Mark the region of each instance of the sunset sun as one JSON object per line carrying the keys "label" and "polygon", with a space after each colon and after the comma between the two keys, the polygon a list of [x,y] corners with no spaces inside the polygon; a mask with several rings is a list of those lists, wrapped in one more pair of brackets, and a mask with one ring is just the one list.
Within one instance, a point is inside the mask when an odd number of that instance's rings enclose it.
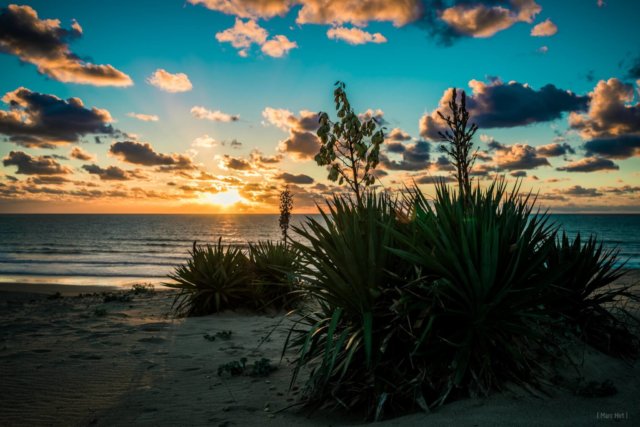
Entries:
{"label": "sunset sun", "polygon": [[237,203],[244,201],[236,189],[231,189],[226,191],[217,193],[205,193],[202,198],[204,202],[210,204],[219,206],[225,208],[231,207]]}

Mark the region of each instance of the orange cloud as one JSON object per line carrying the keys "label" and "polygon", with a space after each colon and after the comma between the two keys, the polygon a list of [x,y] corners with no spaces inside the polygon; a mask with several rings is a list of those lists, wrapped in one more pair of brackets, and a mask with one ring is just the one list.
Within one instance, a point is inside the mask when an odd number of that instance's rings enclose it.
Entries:
{"label": "orange cloud", "polygon": [[152,75],[147,78],[148,83],[166,92],[174,93],[190,91],[193,87],[187,75],[183,73],[177,73],[173,74],[163,69],[157,69]]}
{"label": "orange cloud", "polygon": [[548,19],[534,26],[531,31],[531,35],[535,37],[540,37],[551,36],[557,33],[558,29],[556,25],[549,19]]}
{"label": "orange cloud", "polygon": [[387,39],[380,33],[375,33],[373,34],[356,27],[349,28],[343,27],[332,27],[327,32],[327,36],[331,39],[342,40],[350,44],[355,45],[370,43],[374,43],[378,44],[387,42]]}

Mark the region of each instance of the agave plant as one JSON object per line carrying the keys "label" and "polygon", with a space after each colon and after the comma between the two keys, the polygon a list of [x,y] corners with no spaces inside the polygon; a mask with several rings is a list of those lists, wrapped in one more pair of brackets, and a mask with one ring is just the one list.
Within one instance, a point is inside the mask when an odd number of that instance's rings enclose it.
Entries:
{"label": "agave plant", "polygon": [[300,263],[298,251],[283,242],[262,241],[254,244],[249,244],[249,258],[252,266],[254,278],[251,284],[256,287],[255,291],[264,305],[274,307],[278,309],[285,308],[290,308],[297,298],[296,290],[298,282],[298,272]]}
{"label": "agave plant", "polygon": [[348,198],[337,196],[327,203],[327,211],[321,210],[321,221],[309,217],[303,226],[293,228],[306,242],[293,242],[294,246],[300,253],[305,264],[302,268],[303,288],[308,297],[309,304],[299,311],[301,318],[291,331],[285,349],[290,346],[298,351],[292,384],[303,366],[313,366],[306,393],[310,402],[338,404],[348,408],[363,406],[375,409],[380,399],[396,390],[397,380],[395,362],[402,359],[398,355],[403,351],[393,345],[395,335],[403,331],[394,321],[393,300],[397,287],[403,284],[411,271],[410,267],[388,249],[394,245],[393,228],[401,226],[396,215],[397,203],[385,194],[365,193],[361,204]]}
{"label": "agave plant", "polygon": [[[622,307],[617,306],[623,301],[640,301],[640,296],[630,291],[631,286],[611,286],[614,282],[625,274],[624,268],[625,262],[621,262],[618,257],[618,251],[614,249],[605,249],[602,242],[598,243],[596,236],[591,236],[584,242],[579,233],[572,242],[564,232],[558,239],[547,257],[547,265],[550,270],[560,269],[564,266],[564,273],[558,281],[558,285],[551,290],[552,298],[550,309],[567,319],[581,338],[591,345],[608,354],[625,357],[637,356],[639,348],[638,338],[629,331],[625,320],[633,319],[638,322],[633,316]],[[618,310],[617,316],[612,313],[613,308]]]}
{"label": "agave plant", "polygon": [[234,309],[242,307],[253,307],[256,301],[254,289],[251,285],[252,275],[249,260],[240,248],[228,247],[223,246],[221,237],[216,245],[198,246],[195,241],[185,264],[178,266],[169,277],[174,283],[165,283],[165,286],[180,290],[174,301],[173,306],[178,313],[187,316],[195,316],[211,314],[227,309]]}
{"label": "agave plant", "polygon": [[[535,380],[531,375],[539,359],[538,351],[544,351],[544,325],[552,320],[544,308],[546,292],[559,276],[559,271],[545,269],[545,262],[553,246],[555,231],[546,214],[533,210],[535,201],[530,194],[520,195],[518,183],[509,193],[503,180],[495,181],[485,190],[475,188],[463,199],[442,183],[436,185],[436,197],[432,204],[417,187],[410,193],[415,212],[414,236],[406,236],[402,241],[403,246],[393,251],[420,268],[422,279],[406,289],[404,298],[409,318],[420,320],[420,327],[414,328],[415,344],[411,356],[425,361],[424,369],[429,377],[431,390],[437,397],[432,404],[442,404],[452,390],[463,387],[472,393],[486,393],[506,380],[528,382]],[[423,303],[409,305],[418,299]]]}

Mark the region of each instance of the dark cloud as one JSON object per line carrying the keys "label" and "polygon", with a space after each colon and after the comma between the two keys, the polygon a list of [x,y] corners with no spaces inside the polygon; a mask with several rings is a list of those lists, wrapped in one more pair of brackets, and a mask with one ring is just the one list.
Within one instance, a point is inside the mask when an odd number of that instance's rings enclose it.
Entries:
{"label": "dark cloud", "polygon": [[624,159],[635,156],[640,156],[640,134],[636,135],[626,135],[617,137],[594,139],[586,142],[584,145],[587,155],[598,155],[609,158],[620,159]]}
{"label": "dark cloud", "polygon": [[577,185],[569,188],[559,192],[561,194],[578,197],[599,197],[604,194],[600,192],[595,188],[587,188]]}
{"label": "dark cloud", "polygon": [[569,163],[562,167],[557,168],[558,171],[575,172],[592,172],[606,170],[619,170],[619,166],[612,161],[611,160],[598,157],[588,157]]}
{"label": "dark cloud", "polygon": [[497,152],[494,160],[498,168],[502,170],[523,170],[534,169],[541,166],[551,166],[545,157],[540,157],[534,147],[526,144],[515,144],[510,146],[505,146]]}
{"label": "dark cloud", "polygon": [[634,79],[640,79],[640,56],[637,56],[633,61],[627,73],[627,77]]}
{"label": "dark cloud", "polygon": [[16,174],[37,175],[60,175],[71,174],[72,170],[68,167],[60,164],[50,156],[32,156],[20,151],[11,151],[3,160],[3,166],[17,166]]}
{"label": "dark cloud", "polygon": [[99,134],[114,135],[119,133],[109,124],[112,120],[110,113],[106,110],[95,108],[87,109],[79,98],[71,98],[64,100],[52,95],[34,92],[22,87],[4,95],[2,101],[9,105],[9,110],[5,111],[0,110],[0,133],[8,136],[10,141],[26,147],[53,148],[58,145],[79,141],[81,137],[90,134]]}
{"label": "dark cloud", "polygon": [[456,180],[449,176],[442,176],[426,175],[422,175],[424,176],[414,177],[414,181],[418,184],[431,184],[442,183],[453,182]]}
{"label": "dark cloud", "polygon": [[291,129],[290,136],[286,139],[280,142],[279,147],[280,151],[289,154],[296,159],[301,160],[306,160],[311,159],[319,152],[320,146],[319,138],[314,133],[306,131],[300,131],[295,129]]}
{"label": "dark cloud", "polygon": [[129,76],[110,65],[98,65],[87,62],[69,50],[68,43],[82,36],[82,30],[79,24],[74,21],[70,29],[65,29],[60,26],[60,21],[55,19],[40,20],[35,9],[29,6],[10,5],[0,9],[0,52],[16,56],[22,61],[35,65],[39,72],[59,81],[100,86],[129,86],[133,84]]}
{"label": "dark cloud", "polygon": [[569,154],[575,154],[575,150],[567,143],[559,144],[561,143],[552,143],[550,144],[544,145],[536,147],[537,154],[543,157],[552,157],[563,156]]}
{"label": "dark cloud", "polygon": [[[472,123],[476,123],[481,128],[506,128],[550,121],[560,118],[564,112],[585,111],[589,100],[588,96],[579,96],[565,90],[560,89],[551,84],[547,84],[537,91],[526,84],[515,82],[504,83],[497,78],[487,83],[473,80],[468,83],[472,89],[472,94],[467,97],[467,108],[470,114]],[[440,140],[439,132],[443,131],[446,126],[443,120],[437,114],[438,110],[447,116],[449,112],[447,104],[452,95],[452,89],[448,89],[444,94],[439,103],[439,108],[429,114],[425,114],[420,120],[420,133],[423,137],[435,140]]]}
{"label": "dark cloud", "polygon": [[518,178],[522,177],[526,177],[527,176],[527,172],[525,171],[512,171],[514,172],[510,172],[510,176]]}
{"label": "dark cloud", "polygon": [[110,147],[110,153],[118,157],[125,162],[147,166],[160,166],[160,170],[164,171],[188,169],[193,169],[195,168],[190,157],[179,154],[164,154],[156,152],[149,143],[141,143],[133,141],[124,141],[114,143]]}
{"label": "dark cloud", "polygon": [[71,158],[72,158],[84,161],[89,161],[94,160],[97,158],[95,156],[79,147],[73,147],[70,153]]}
{"label": "dark cloud", "polygon": [[235,170],[239,170],[246,171],[253,169],[252,163],[247,160],[240,158],[233,157],[225,154],[222,158],[222,165],[226,168]]}
{"label": "dark cloud", "polygon": [[57,175],[43,175],[41,176],[31,177],[27,179],[30,184],[41,185],[57,185],[64,184],[70,181],[63,176]]}
{"label": "dark cloud", "polygon": [[618,195],[622,195],[640,193],[640,186],[634,186],[624,185],[626,186],[618,187],[614,187],[606,188],[605,191],[612,194]]}
{"label": "dark cloud", "polygon": [[133,178],[140,178],[140,175],[134,172],[127,171],[115,166],[108,166],[107,168],[103,168],[95,164],[89,165],[83,165],[82,168],[91,174],[98,175],[101,180],[121,180],[119,181],[129,180]]}
{"label": "dark cloud", "polygon": [[284,172],[274,177],[287,183],[300,184],[314,184],[314,179],[308,175],[302,174],[296,175]]}
{"label": "dark cloud", "polygon": [[418,141],[414,143],[406,146],[402,153],[402,160],[398,161],[390,159],[384,154],[380,154],[380,161],[383,167],[390,170],[398,170],[415,171],[424,169],[429,166],[430,152],[430,144],[426,141]]}

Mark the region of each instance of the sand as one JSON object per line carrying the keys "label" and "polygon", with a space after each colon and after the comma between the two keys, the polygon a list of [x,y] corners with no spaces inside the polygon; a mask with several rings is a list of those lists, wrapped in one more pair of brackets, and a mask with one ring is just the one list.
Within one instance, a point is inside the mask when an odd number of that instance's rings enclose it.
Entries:
{"label": "sand", "polygon": [[[50,285],[33,289],[24,284],[21,288],[0,285],[0,426],[131,426],[250,426],[257,425],[318,426],[362,424],[361,418],[352,414],[318,411],[311,415],[296,405],[300,388],[289,389],[291,374],[288,355],[279,363],[290,320],[281,313],[261,316],[245,313],[227,313],[196,318],[176,319],[169,314],[174,293],[166,290],[132,296],[130,301],[105,302],[102,295],[74,297],[79,288]],[[382,426],[456,425],[460,426],[529,425],[603,425],[619,422],[628,425],[640,425],[640,364],[627,364],[586,347],[584,355],[583,373],[587,381],[612,380],[618,390],[615,396],[598,398],[580,397],[565,389],[549,389],[551,396],[537,396],[515,390],[495,394],[486,399],[466,399],[448,404],[430,414],[414,414],[378,423]],[[218,366],[243,358],[250,364],[262,358],[269,359],[279,368],[266,377],[218,375]],[[634,272],[626,281],[640,280],[640,272]],[[215,336],[222,331],[231,331],[231,337]],[[57,291],[66,297],[49,299]],[[98,288],[83,288],[80,292],[94,292]]]}

